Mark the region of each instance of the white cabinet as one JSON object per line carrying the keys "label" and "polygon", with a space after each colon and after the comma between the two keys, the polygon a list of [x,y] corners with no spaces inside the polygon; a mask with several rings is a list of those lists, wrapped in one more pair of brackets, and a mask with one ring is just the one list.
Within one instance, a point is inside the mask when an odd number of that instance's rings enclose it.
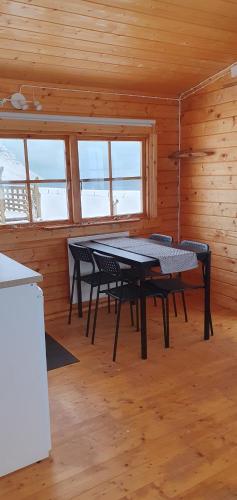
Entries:
{"label": "white cabinet", "polygon": [[51,448],[49,410],[44,327],[43,295],[41,289],[35,284],[22,284],[11,286],[10,282],[5,281],[5,285],[1,289],[1,269],[0,272],[0,476],[26,466],[47,457]]}

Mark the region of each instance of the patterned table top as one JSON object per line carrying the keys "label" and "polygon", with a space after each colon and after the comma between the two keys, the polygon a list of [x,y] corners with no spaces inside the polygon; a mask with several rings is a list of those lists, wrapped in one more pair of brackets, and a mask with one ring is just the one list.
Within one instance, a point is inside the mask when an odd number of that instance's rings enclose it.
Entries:
{"label": "patterned table top", "polygon": [[166,274],[186,271],[198,267],[197,255],[193,252],[163,245],[145,238],[124,237],[120,238],[117,238],[111,238],[100,240],[96,240],[96,242],[135,253],[154,258],[159,260],[162,273]]}

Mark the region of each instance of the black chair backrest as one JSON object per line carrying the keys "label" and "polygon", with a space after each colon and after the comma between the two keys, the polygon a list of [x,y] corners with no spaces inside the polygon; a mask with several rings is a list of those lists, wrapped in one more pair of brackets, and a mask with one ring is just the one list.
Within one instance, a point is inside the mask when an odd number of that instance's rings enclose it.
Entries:
{"label": "black chair backrest", "polygon": [[[191,240],[182,240],[179,245],[181,247],[190,251],[197,252],[205,252],[209,251],[209,245],[205,243],[198,242]],[[203,262],[201,264],[203,280],[205,277],[205,267]]]}
{"label": "black chair backrest", "polygon": [[99,271],[111,275],[115,277],[115,280],[120,278],[121,272],[119,264],[114,257],[110,256],[107,256],[97,252],[94,252],[93,254],[97,265],[99,269]]}
{"label": "black chair backrest", "polygon": [[88,248],[82,245],[71,243],[73,244],[69,244],[69,247],[72,255],[75,262],[75,264],[80,264],[80,262],[86,262],[91,264],[92,266],[92,272],[96,271],[95,270],[95,262],[94,260],[92,251]]}
{"label": "black chair backrest", "polygon": [[209,251],[209,245],[205,243],[198,242],[191,240],[182,240],[179,245],[181,247],[184,249],[186,248],[191,251],[196,252],[205,252]]}
{"label": "black chair backrest", "polygon": [[157,233],[154,233],[148,237],[150,238],[148,239],[152,239],[158,241],[162,243],[170,244],[170,246],[173,242],[173,237],[168,235],[165,235]]}

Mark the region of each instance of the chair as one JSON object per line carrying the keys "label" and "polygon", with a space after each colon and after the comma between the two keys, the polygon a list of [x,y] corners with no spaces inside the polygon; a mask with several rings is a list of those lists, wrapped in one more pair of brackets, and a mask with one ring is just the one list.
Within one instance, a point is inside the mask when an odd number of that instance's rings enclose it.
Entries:
{"label": "chair", "polygon": [[[204,264],[202,261],[202,283],[196,285],[194,284],[188,283],[182,280],[181,273],[176,277],[172,277],[164,280],[160,279],[154,280],[150,280],[149,285],[152,289],[155,287],[158,291],[166,294],[165,300],[166,320],[166,326],[167,347],[169,347],[169,294],[173,295],[176,293],[180,293],[182,297],[183,304],[185,316],[185,321],[187,321],[187,310],[186,306],[184,293],[188,290],[205,289],[204,280],[204,273],[205,271]],[[182,240],[179,245],[180,248],[195,252],[205,252],[209,251],[209,245],[207,244],[189,240]],[[211,314],[209,320],[210,323],[211,335],[213,335],[213,328]]]}
{"label": "chair", "polygon": [[[92,300],[93,296],[93,289],[99,287],[107,285],[108,289],[112,283],[114,283],[113,277],[107,273],[101,272],[100,270],[96,271],[95,262],[92,250],[83,245],[76,243],[68,245],[74,260],[74,266],[72,284],[70,299],[70,304],[68,320],[68,324],[71,324],[72,305],[75,283],[77,280],[80,273],[80,263],[85,262],[91,264],[91,273],[85,275],[81,275],[81,281],[90,285],[90,291],[88,311],[86,330],[86,335],[88,338],[90,324]],[[133,282],[138,279],[138,275],[135,269],[129,268],[121,269],[121,274],[125,282]],[[131,321],[133,327],[134,324],[132,302],[130,305]],[[110,312],[110,295],[108,295],[108,312]],[[137,328],[139,328],[138,307],[137,309]],[[115,301],[115,311],[116,313],[117,304]],[[100,293],[104,293],[103,289]]]}
{"label": "chair", "polygon": [[[75,283],[77,280],[80,273],[80,263],[83,262],[91,264],[91,273],[85,275],[81,275],[81,281],[87,283],[90,287],[90,291],[88,311],[86,330],[86,336],[89,336],[89,331],[93,290],[95,288],[99,285],[106,285],[109,287],[110,283],[112,283],[112,278],[95,270],[95,263],[92,251],[86,247],[75,243],[76,244],[70,244],[69,246],[72,256],[74,260],[74,268],[73,272],[72,285],[70,297],[70,304],[68,320],[68,324],[72,323],[71,322],[72,309],[72,305]],[[108,309],[110,312],[110,303],[108,298]]]}
{"label": "chair", "polygon": [[[122,303],[129,302],[131,303],[135,302],[137,309],[137,319],[138,317],[138,304],[142,292],[149,296],[159,295],[162,299],[162,305],[164,330],[165,344],[167,344],[165,321],[165,308],[164,297],[167,294],[156,290],[144,289],[141,293],[141,288],[134,282],[125,283],[123,275],[123,271],[114,257],[106,256],[97,252],[93,253],[97,265],[102,275],[104,273],[112,277],[113,282],[119,283],[120,281],[121,284],[102,292],[115,299],[118,303],[114,343],[113,352],[113,361],[116,361],[117,346],[118,340],[120,320],[121,310]],[[94,344],[95,338],[99,299],[100,289],[100,284],[97,289],[97,293],[93,327],[93,331],[91,343]]]}
{"label": "chair", "polygon": [[165,235],[157,233],[154,233],[149,236],[149,239],[152,239],[157,241],[161,243],[165,243],[167,245],[172,245],[173,241],[173,237],[169,235]]}

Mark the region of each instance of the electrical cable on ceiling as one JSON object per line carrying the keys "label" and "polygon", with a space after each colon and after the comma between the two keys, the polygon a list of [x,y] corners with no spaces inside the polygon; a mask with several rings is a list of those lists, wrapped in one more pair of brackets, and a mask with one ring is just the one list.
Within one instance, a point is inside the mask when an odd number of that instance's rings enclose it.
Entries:
{"label": "electrical cable on ceiling", "polygon": [[200,90],[201,90],[210,84],[213,83],[218,80],[224,76],[235,66],[237,66],[237,62],[231,64],[231,65],[215,74],[210,77],[209,77],[198,84],[181,93],[180,95],[180,99],[182,100],[192,95]]}
{"label": "electrical cable on ceiling", "polygon": [[119,92],[112,92],[103,90],[99,90],[79,89],[48,86],[40,85],[22,84],[19,89],[19,92],[21,92],[23,88],[37,89],[42,90],[51,90],[65,92],[87,93],[92,94],[102,94],[114,96],[134,97],[136,98],[149,99],[169,101],[173,101],[178,102],[197,92],[203,88],[216,81],[224,76],[235,66],[237,65],[237,62],[234,62],[226,68],[211,76],[194,86],[181,93],[179,97],[170,97],[152,96],[140,94],[127,93]]}
{"label": "electrical cable on ceiling", "polygon": [[179,101],[179,98],[169,97],[152,96],[146,95],[123,93],[116,92],[112,92],[101,90],[100,91],[90,90],[64,88],[56,87],[42,86],[26,84],[22,84],[19,89],[19,92],[21,92],[23,88],[39,89],[44,90],[52,90],[66,92],[76,92],[81,93],[98,94],[102,94],[116,96],[122,96],[129,97],[142,98],[153,99],[171,101]]}

